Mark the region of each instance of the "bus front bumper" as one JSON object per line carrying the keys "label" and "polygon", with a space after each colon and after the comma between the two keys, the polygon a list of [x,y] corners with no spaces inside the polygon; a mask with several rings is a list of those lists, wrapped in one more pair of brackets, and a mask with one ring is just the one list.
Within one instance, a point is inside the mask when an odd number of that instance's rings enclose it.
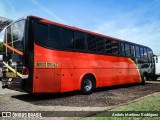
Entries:
{"label": "bus front bumper", "polygon": [[22,79],[17,78],[19,79],[15,78],[17,79],[9,78],[2,78],[2,87],[3,89],[6,88],[14,90],[23,91],[22,86]]}

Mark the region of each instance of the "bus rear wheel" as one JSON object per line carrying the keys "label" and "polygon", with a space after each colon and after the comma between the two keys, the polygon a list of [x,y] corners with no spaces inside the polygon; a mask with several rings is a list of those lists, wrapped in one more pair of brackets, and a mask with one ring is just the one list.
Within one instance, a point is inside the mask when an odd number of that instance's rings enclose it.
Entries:
{"label": "bus rear wheel", "polygon": [[82,78],[81,90],[83,94],[89,94],[93,93],[93,91],[95,87],[95,83],[93,77],[92,77],[88,75],[86,76],[84,76],[83,80]]}

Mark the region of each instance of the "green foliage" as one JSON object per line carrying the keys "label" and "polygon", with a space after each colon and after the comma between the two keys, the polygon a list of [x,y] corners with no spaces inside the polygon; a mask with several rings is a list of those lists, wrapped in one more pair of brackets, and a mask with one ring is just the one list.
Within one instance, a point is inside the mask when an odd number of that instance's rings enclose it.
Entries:
{"label": "green foliage", "polygon": [[0,46],[0,54],[1,56],[4,52],[3,51],[3,43],[1,41]]}
{"label": "green foliage", "polygon": [[[154,111],[160,111],[160,91],[159,93],[146,97],[136,102],[135,102],[125,105],[109,110],[110,111],[151,111],[149,112]],[[103,112],[94,116],[94,117],[83,118],[80,120],[90,120],[88,119],[97,120],[136,120],[134,119],[139,120],[159,120],[159,117],[105,117],[107,113],[107,111],[105,112]]]}

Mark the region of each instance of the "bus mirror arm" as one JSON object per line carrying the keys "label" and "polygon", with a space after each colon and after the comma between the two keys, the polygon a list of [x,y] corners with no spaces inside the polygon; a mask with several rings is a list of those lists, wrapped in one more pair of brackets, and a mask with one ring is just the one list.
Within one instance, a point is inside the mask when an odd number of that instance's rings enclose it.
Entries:
{"label": "bus mirror arm", "polygon": [[156,61],[156,63],[158,63],[158,59],[157,55],[153,55],[153,59],[154,57]]}
{"label": "bus mirror arm", "polygon": [[158,57],[156,57],[156,63],[158,63]]}

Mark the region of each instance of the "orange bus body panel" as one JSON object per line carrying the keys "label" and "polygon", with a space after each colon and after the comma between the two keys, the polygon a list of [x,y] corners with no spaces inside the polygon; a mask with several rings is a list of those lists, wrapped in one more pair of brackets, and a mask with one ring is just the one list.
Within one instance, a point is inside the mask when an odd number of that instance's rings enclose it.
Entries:
{"label": "orange bus body panel", "polygon": [[[96,87],[110,86],[129,83],[135,83],[140,82],[141,78],[141,77],[135,63],[130,59],[129,58],[113,56],[99,55],[86,53],[72,52],[53,50],[42,47],[36,44],[34,44],[34,65],[33,92],[36,93],[45,92],[43,93],[65,92],[69,91],[80,90],[81,88],[81,84],[82,78],[87,74],[93,74],[96,80]],[[55,66],[47,66],[47,64],[51,64],[49,63],[55,64]],[[41,64],[38,63],[46,63],[46,66]]]}

